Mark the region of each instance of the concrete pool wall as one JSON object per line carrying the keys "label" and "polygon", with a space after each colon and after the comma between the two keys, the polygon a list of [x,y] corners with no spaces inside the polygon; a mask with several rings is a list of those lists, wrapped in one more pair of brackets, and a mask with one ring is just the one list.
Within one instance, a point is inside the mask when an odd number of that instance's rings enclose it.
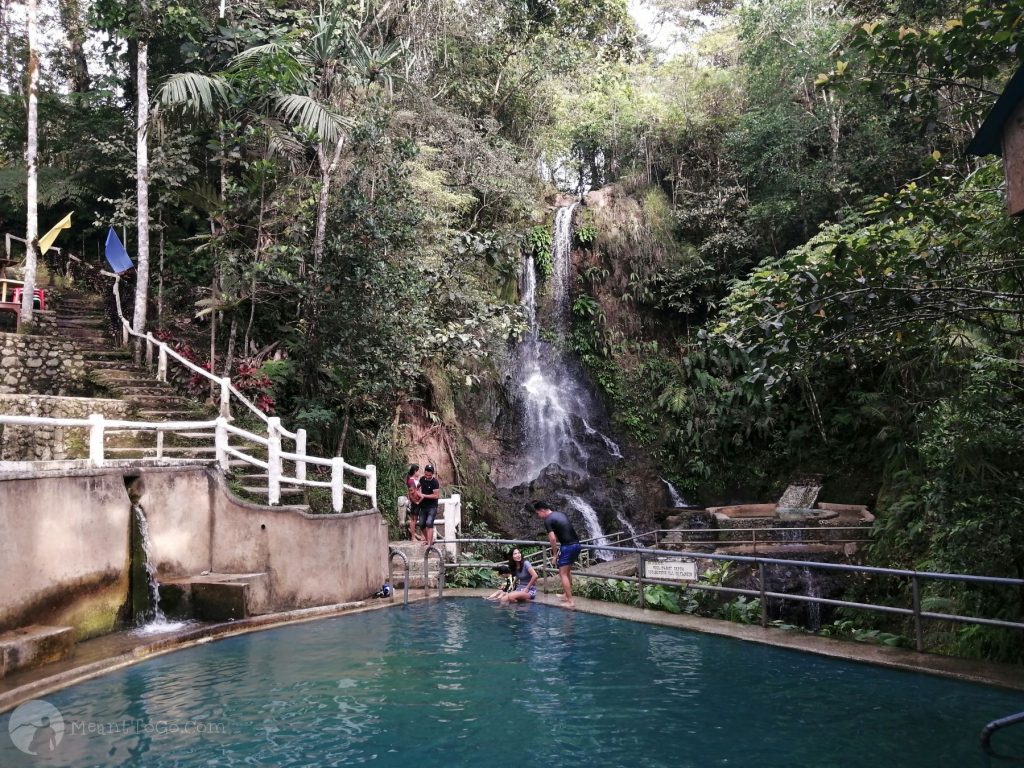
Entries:
{"label": "concrete pool wall", "polygon": [[387,529],[376,509],[333,515],[311,515],[297,508],[259,506],[232,497],[219,473],[207,467],[175,467],[64,469],[43,477],[14,472],[0,474],[0,601],[0,635],[35,624],[72,627],[78,641],[114,631],[122,624],[129,605],[131,558],[130,539],[133,497],[143,509],[150,528],[150,558],[159,579],[187,578],[207,572],[265,574],[269,596],[268,610],[277,611],[340,603],[366,597],[378,590],[386,575]]}

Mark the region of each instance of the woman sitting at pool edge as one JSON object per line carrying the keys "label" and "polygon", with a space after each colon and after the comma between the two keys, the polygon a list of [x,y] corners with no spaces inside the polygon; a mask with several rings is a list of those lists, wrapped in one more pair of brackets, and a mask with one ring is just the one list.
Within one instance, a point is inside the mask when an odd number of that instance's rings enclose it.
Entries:
{"label": "woman sitting at pool edge", "polygon": [[524,559],[520,550],[516,548],[511,551],[509,558],[509,568],[511,572],[518,580],[518,589],[499,598],[501,604],[512,602],[522,602],[533,600],[536,595],[536,582],[538,578],[537,572],[529,561]]}

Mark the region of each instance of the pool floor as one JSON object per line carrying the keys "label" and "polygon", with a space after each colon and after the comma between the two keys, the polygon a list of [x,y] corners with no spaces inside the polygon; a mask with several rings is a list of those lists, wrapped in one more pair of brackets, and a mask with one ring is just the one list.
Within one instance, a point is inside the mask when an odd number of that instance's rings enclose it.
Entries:
{"label": "pool floor", "polygon": [[[534,765],[808,768],[988,766],[977,739],[985,722],[1024,709],[1024,695],[1002,689],[820,657],[782,649],[534,604],[507,608],[463,597],[322,620],[223,640],[159,657],[25,704],[0,718],[0,728],[13,738],[0,737],[0,766],[332,766],[365,764],[427,768],[513,761]],[[996,744],[1015,754],[1024,754],[1024,735],[1010,733]]]}

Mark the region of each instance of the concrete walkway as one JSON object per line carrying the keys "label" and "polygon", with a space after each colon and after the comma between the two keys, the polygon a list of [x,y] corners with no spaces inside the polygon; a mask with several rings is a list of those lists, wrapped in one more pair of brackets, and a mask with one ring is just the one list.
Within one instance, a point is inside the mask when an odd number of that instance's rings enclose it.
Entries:
{"label": "concrete walkway", "polygon": [[[286,625],[370,610],[401,609],[403,595],[400,589],[393,600],[371,600],[265,615],[235,622],[195,624],[164,635],[144,635],[134,632],[121,633],[77,644],[73,659],[36,669],[20,672],[0,680],[0,714],[23,702],[108,673],[149,658],[223,638]],[[962,660],[907,650],[819,637],[800,632],[738,624],[719,620],[668,613],[576,597],[577,611],[685,630],[700,632],[835,658],[918,672],[1024,691],[1024,666]],[[493,589],[459,589],[445,591],[445,598],[482,598]],[[536,602],[563,610],[558,594],[539,592]],[[438,598],[434,590],[426,597],[422,589],[410,590],[409,603]]]}

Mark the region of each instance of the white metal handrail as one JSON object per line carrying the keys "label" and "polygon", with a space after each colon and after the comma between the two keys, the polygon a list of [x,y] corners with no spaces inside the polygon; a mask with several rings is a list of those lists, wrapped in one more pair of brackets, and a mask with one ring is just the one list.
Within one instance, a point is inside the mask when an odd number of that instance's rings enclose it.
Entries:
{"label": "white metal handrail", "polygon": [[[162,458],[162,435],[166,431],[214,430],[212,434],[215,451],[215,462],[222,470],[227,470],[232,457],[267,471],[268,481],[268,504],[274,505],[280,504],[280,488],[282,483],[310,487],[329,487],[332,492],[332,509],[339,513],[343,511],[345,491],[369,498],[372,509],[377,507],[376,467],[370,464],[363,468],[348,464],[339,456],[326,459],[282,452],[278,417],[270,417],[270,426],[267,438],[229,424],[227,417],[221,416],[214,420],[198,421],[141,422],[105,418],[102,414],[93,414],[86,418],[57,418],[33,416],[0,415],[0,425],[84,428],[89,430],[89,466],[106,467],[108,461],[105,451],[105,436],[111,431],[155,432],[157,436],[157,458]],[[233,435],[253,443],[267,446],[268,458],[265,462],[229,444],[229,438]],[[330,482],[307,480],[305,476],[305,463],[331,467]],[[345,483],[345,471],[365,479],[366,488],[359,488]],[[287,475],[284,471],[284,460],[295,462],[295,475]]]}

